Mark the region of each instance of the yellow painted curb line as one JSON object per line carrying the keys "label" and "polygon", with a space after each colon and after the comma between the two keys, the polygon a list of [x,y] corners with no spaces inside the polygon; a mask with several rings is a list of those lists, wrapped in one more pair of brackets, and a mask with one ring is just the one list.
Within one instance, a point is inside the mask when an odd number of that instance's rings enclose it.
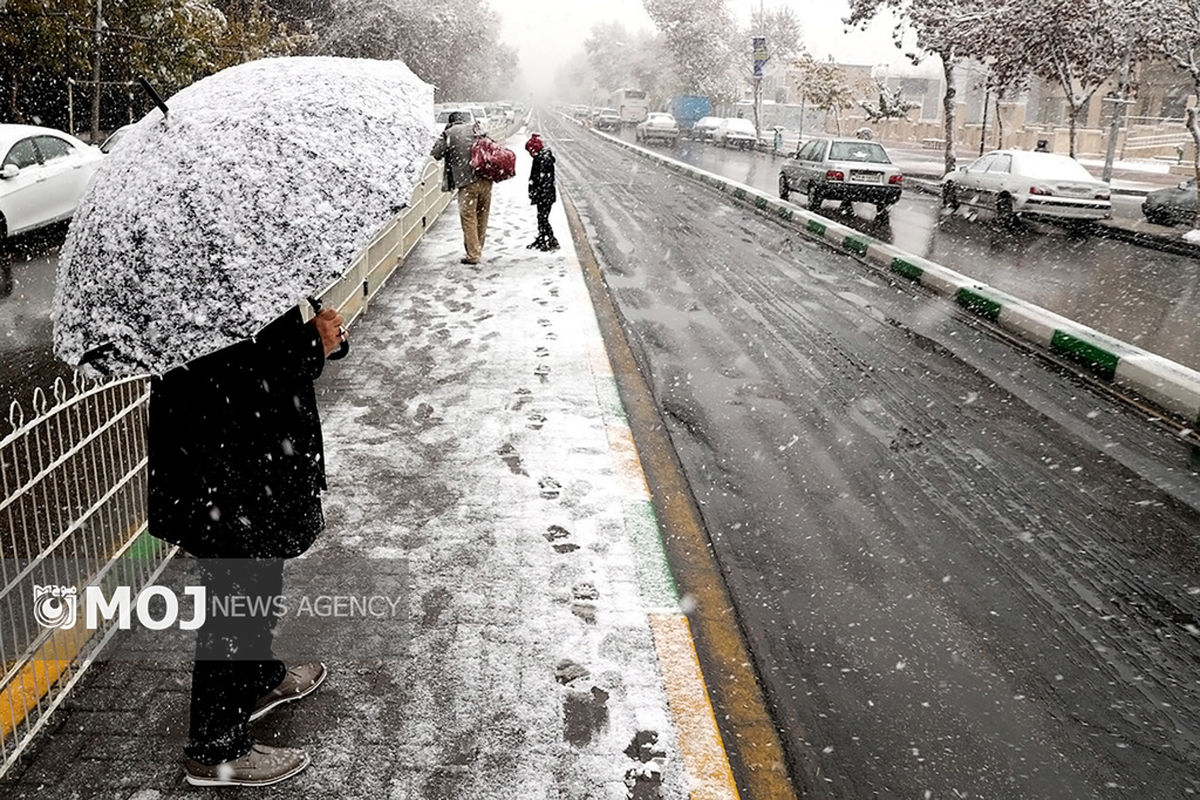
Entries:
{"label": "yellow painted curb line", "polygon": [[736,800],[739,796],[723,745],[701,671],[687,619],[681,615],[650,614],[649,619],[664,680],[669,704],[678,730],[678,741],[687,774],[692,782],[689,800]]}

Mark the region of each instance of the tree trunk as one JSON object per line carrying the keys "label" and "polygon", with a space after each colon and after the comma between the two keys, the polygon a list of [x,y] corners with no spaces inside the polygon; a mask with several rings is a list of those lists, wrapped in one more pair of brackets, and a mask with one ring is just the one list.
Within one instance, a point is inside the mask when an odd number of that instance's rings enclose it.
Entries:
{"label": "tree trunk", "polygon": [[1073,159],[1076,154],[1076,140],[1077,118],[1082,106],[1077,106],[1069,102],[1070,111],[1069,112],[1069,154]]}
{"label": "tree trunk", "polygon": [[1004,149],[1004,123],[1001,111],[1001,97],[998,95],[995,101],[995,105],[996,111],[995,116],[997,127],[997,132],[996,149]]}
{"label": "tree trunk", "polygon": [[[1187,124],[1193,139],[1194,151],[1194,173],[1197,183],[1197,192],[1200,193],[1200,118],[1198,118],[1198,110],[1200,106],[1194,106],[1187,109]],[[1197,202],[1193,220],[1193,230],[1200,230],[1200,202]],[[1200,103],[1200,80],[1198,80],[1195,93],[1198,105]]]}
{"label": "tree trunk", "polygon": [[954,141],[955,125],[955,103],[956,91],[953,84],[953,65],[949,54],[940,54],[942,59],[946,88],[943,100],[944,138],[945,147],[944,154],[944,169],[947,174],[954,171],[956,167],[955,145]]}

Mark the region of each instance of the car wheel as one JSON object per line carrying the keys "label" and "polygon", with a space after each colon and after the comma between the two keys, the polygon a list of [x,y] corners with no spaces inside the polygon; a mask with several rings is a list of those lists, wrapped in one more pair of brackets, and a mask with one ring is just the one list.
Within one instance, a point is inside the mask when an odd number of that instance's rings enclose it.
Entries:
{"label": "car wheel", "polygon": [[790,195],[790,189],[785,175],[782,172],[779,176],[779,197],[783,200],[788,200]]}
{"label": "car wheel", "polygon": [[818,211],[820,210],[824,200],[820,187],[814,183],[810,183],[808,187],[808,208],[813,211]]}
{"label": "car wheel", "polygon": [[883,203],[875,203],[876,213],[876,217],[885,217],[889,214],[889,210],[890,204],[885,202]]}
{"label": "car wheel", "polygon": [[997,219],[1004,224],[1008,224],[1014,221],[1015,217],[1012,196],[1003,193],[997,200],[996,209]]}
{"label": "car wheel", "polygon": [[952,182],[947,182],[942,185],[942,207],[957,211],[959,207],[956,185]]}

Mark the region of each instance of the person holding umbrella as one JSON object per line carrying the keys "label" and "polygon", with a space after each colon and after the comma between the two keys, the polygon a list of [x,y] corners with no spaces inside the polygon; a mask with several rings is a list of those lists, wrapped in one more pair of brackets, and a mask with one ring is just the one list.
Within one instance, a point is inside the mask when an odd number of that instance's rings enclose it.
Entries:
{"label": "person holding umbrella", "polygon": [[[150,529],[159,537],[176,543],[197,557],[201,580],[210,601],[210,618],[198,633],[191,696],[191,711],[184,777],[192,785],[269,785],[300,773],[310,762],[303,750],[255,744],[249,724],[279,705],[306,697],[325,681],[328,669],[318,661],[287,667],[270,653],[277,608],[273,598],[282,596],[284,560],[306,551],[324,526],[319,494],[326,487],[322,440],[313,382],[321,373],[325,359],[337,352],[346,336],[341,315],[329,308],[305,324],[297,308],[268,325],[258,336],[193,361],[151,380],[148,432],[148,503]],[[245,616],[220,617],[219,609],[234,607],[216,598],[258,598]]]}
{"label": "person holding umbrella", "polygon": [[480,264],[490,210],[492,181],[482,178],[471,165],[471,154],[478,132],[477,127],[466,112],[456,111],[449,114],[447,126],[432,148],[430,156],[437,160],[444,160],[443,191],[457,191],[460,219],[463,235],[465,255],[460,262],[464,264]]}
{"label": "person holding umbrella", "polygon": [[549,215],[553,205],[557,198],[555,184],[555,158],[550,148],[546,147],[539,134],[534,132],[524,147],[533,159],[529,178],[528,191],[530,202],[537,207],[537,238],[526,248],[547,251],[557,250],[559,245],[549,222]]}
{"label": "person holding umbrella", "polygon": [[309,766],[305,751],[256,743],[249,724],[280,705],[306,697],[325,681],[328,671],[318,659],[287,667],[272,655],[272,639],[282,593],[284,560],[306,552],[324,526],[320,494],[326,487],[325,455],[314,386],[326,359],[344,355],[347,336],[341,315],[311,298],[361,286],[346,271],[411,197],[426,167],[434,91],[399,61],[297,57],[265,59],[234,66],[191,84],[130,128],[120,148],[107,156],[73,218],[60,257],[52,312],[55,355],[88,377],[150,376],[146,477],[149,532],[190,552],[207,592],[207,618],[197,635],[184,775],[190,784],[262,786],[288,779]]}

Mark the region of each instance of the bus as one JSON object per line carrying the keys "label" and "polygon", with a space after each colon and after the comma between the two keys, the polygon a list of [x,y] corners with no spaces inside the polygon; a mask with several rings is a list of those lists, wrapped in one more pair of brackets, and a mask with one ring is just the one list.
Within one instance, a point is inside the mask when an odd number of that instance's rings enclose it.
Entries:
{"label": "bus", "polygon": [[648,103],[645,91],[636,89],[621,89],[612,94],[610,106],[616,110],[621,119],[622,123],[631,124],[636,124],[645,120],[648,113]]}

